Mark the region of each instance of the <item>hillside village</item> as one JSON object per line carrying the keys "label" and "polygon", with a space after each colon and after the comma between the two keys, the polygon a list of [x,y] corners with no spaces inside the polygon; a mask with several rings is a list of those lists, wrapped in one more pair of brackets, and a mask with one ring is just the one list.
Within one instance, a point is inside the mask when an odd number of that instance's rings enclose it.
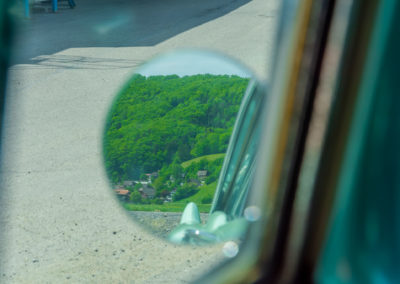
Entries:
{"label": "hillside village", "polygon": [[[120,183],[114,184],[114,191],[120,201],[125,202],[141,203],[144,204],[153,202],[159,204],[167,203],[173,201],[178,188],[187,185],[194,187],[198,190],[204,185],[208,174],[208,170],[197,170],[196,178],[192,178],[185,182],[185,173],[182,173],[179,179],[179,184],[176,183],[178,179],[171,174],[168,181],[163,185],[171,187],[171,189],[168,193],[162,192],[157,194],[157,191],[153,183],[159,176],[159,171],[145,174],[146,179],[138,180],[126,180]],[[137,198],[138,194],[140,194],[140,198]],[[135,192],[137,197],[135,198]]]}

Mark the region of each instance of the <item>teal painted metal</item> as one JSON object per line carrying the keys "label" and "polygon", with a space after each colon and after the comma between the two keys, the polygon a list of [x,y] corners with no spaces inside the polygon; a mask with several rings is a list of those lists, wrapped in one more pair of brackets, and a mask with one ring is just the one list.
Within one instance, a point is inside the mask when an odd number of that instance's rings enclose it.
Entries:
{"label": "teal painted metal", "polygon": [[76,5],[74,1],[75,0],[68,0],[68,1],[70,8],[74,8]]}
{"label": "teal painted metal", "polygon": [[325,284],[336,283],[400,283],[400,139],[400,83],[399,78],[400,54],[400,3],[395,0],[379,1],[377,15],[365,65],[348,143],[338,185],[338,195],[334,209],[331,229],[316,276],[316,282]]}
{"label": "teal painted metal", "polygon": [[57,12],[58,8],[58,0],[52,0],[52,8],[53,12]]}
{"label": "teal painted metal", "polygon": [[26,18],[27,16],[27,19],[30,15],[29,0],[24,0],[24,14]]}
{"label": "teal painted metal", "polygon": [[182,215],[180,223],[170,234],[168,238],[171,242],[178,243],[185,243],[198,245],[233,240],[238,240],[242,239],[243,235],[247,228],[248,222],[243,218],[239,218],[229,221],[227,215],[221,211],[214,211],[209,217],[206,224],[201,224],[198,208],[192,201],[186,207]]}
{"label": "teal painted metal", "polygon": [[185,208],[181,217],[180,224],[196,225],[201,223],[200,214],[198,208],[196,204],[192,202],[188,203]]}
{"label": "teal painted metal", "polygon": [[223,211],[231,218],[236,218],[242,216],[248,193],[252,182],[255,169],[256,155],[260,138],[261,129],[260,116],[265,96],[264,88],[255,81],[249,83],[247,92],[243,99],[238,115],[221,172],[212,205],[211,212],[219,211]]}

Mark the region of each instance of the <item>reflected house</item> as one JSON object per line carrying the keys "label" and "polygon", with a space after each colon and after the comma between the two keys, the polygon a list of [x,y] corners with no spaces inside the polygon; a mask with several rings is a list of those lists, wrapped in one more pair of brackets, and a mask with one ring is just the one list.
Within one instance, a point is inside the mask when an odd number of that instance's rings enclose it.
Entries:
{"label": "reflected house", "polygon": [[200,170],[197,172],[197,176],[200,181],[202,181],[206,179],[208,175],[208,171],[206,170]]}
{"label": "reflected house", "polygon": [[153,183],[151,182],[159,176],[159,173],[157,172],[153,172],[152,173],[148,173],[144,174],[146,175],[148,179],[148,183]]}
{"label": "reflected house", "polygon": [[155,195],[156,191],[154,188],[146,184],[142,184],[142,186],[139,190],[140,194],[141,192],[142,198],[150,199],[153,199]]}
{"label": "reflected house", "polygon": [[122,188],[118,188],[113,191],[116,193],[116,194],[119,200],[124,201],[128,201],[129,199],[130,194],[129,190]]}
{"label": "reflected house", "polygon": [[166,197],[165,195],[164,202],[164,203],[168,202],[172,202],[173,201],[172,196],[176,193],[177,189],[175,187]]}
{"label": "reflected house", "polygon": [[200,170],[197,172],[197,176],[202,186],[203,185],[205,184],[205,181],[208,175],[208,171],[206,170]]}
{"label": "reflected house", "polygon": [[[186,175],[185,173],[182,173],[181,176],[182,179],[184,179]],[[182,186],[186,183],[182,182],[181,181],[180,186]]]}
{"label": "reflected house", "polygon": [[147,182],[150,183],[151,183],[151,174],[148,173],[144,175],[148,176],[147,177]]}
{"label": "reflected house", "polygon": [[123,186],[127,187],[128,186],[134,187],[133,186],[135,185],[135,181],[131,180],[125,180],[127,181],[123,181]]}
{"label": "reflected house", "polygon": [[191,184],[193,184],[197,186],[201,186],[202,182],[197,179],[190,179],[189,182]]}

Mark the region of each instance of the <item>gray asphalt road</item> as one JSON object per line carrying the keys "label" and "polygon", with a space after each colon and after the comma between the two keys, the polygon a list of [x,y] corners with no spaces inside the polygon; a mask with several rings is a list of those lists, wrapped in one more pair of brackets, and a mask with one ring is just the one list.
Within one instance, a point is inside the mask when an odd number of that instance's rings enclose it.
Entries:
{"label": "gray asphalt road", "polygon": [[21,27],[15,50],[18,54],[10,70],[2,149],[1,178],[1,196],[0,283],[61,283],[65,282],[132,283],[186,283],[224,258],[219,247],[203,248],[176,247],[148,234],[132,222],[113,197],[104,173],[101,152],[101,140],[105,116],[114,96],[139,64],[160,53],[182,47],[206,48],[225,53],[241,61],[263,79],[267,79],[267,69],[271,61],[268,54],[272,47],[277,10],[277,0],[230,1],[224,0],[193,1],[173,0],[164,1],[92,0],[78,0],[76,9],[61,9],[58,14],[35,14]]}

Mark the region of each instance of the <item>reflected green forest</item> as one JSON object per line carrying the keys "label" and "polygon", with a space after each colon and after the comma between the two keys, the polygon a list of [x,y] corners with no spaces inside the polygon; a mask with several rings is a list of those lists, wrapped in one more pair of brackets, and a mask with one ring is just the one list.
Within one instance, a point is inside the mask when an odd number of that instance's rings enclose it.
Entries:
{"label": "reflected green forest", "polygon": [[153,211],[179,211],[186,203],[193,201],[201,205],[201,211],[207,212],[210,207],[229,140],[242,99],[250,79],[232,75],[197,75],[180,77],[176,75],[146,77],[136,74],[116,99],[107,119],[104,137],[104,153],[106,170],[116,194],[128,210]]}

